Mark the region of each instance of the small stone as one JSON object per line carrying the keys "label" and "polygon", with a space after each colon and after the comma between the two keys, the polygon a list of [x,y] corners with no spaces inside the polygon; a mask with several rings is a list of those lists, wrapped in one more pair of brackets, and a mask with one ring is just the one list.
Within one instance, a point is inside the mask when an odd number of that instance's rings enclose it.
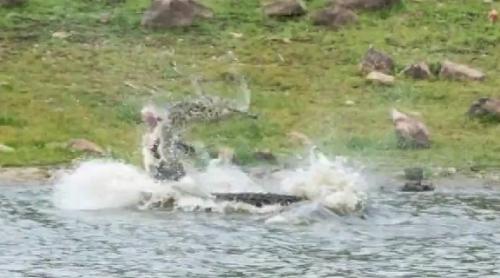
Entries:
{"label": "small stone", "polygon": [[468,80],[481,81],[485,79],[485,74],[479,70],[470,67],[466,65],[456,63],[449,61],[445,61],[441,64],[440,77],[447,79],[454,80]]}
{"label": "small stone", "polygon": [[0,181],[5,184],[38,184],[42,182],[46,182],[50,178],[53,176],[50,170],[45,168],[31,167],[15,167],[1,168],[0,166]]}
{"label": "small stone", "polygon": [[356,105],[355,104],[355,102],[351,100],[346,100],[345,103],[345,105],[350,106]]}
{"label": "small stone", "polygon": [[420,63],[410,65],[405,68],[402,72],[404,74],[414,79],[426,79],[431,78],[432,74],[428,65],[424,62],[420,62]]}
{"label": "small stone", "polygon": [[471,171],[474,172],[480,172],[482,167],[478,165],[472,165],[470,168]]}
{"label": "small stone", "polygon": [[271,17],[291,17],[304,15],[307,11],[305,3],[301,0],[276,0],[267,4],[263,5],[263,11],[266,16]]}
{"label": "small stone", "polygon": [[395,80],[395,79],[393,76],[385,74],[381,72],[373,71],[374,72],[370,72],[366,77],[366,79],[374,83],[379,84],[386,85],[390,85],[394,84]]}
{"label": "small stone", "polygon": [[2,144],[0,144],[0,153],[10,153],[15,152],[15,149],[6,145]]}
{"label": "small stone", "polygon": [[430,146],[429,132],[427,128],[423,122],[409,116],[403,113],[396,110],[397,109],[392,109],[391,115],[394,126],[395,131],[398,141],[398,146],[401,148],[429,148]]}
{"label": "small stone", "polygon": [[336,29],[345,25],[355,23],[358,19],[356,14],[352,11],[348,9],[341,7],[328,7],[317,12],[312,16],[312,20],[313,24],[325,26],[330,27]]}
{"label": "small stone", "polygon": [[234,38],[242,38],[243,36],[243,34],[241,33],[234,32],[230,32],[230,35]]}
{"label": "small stone", "polygon": [[154,0],[149,8],[145,13],[142,19],[141,24],[142,26],[152,28],[160,28],[183,27],[190,26],[194,24],[196,20],[201,19],[213,18],[213,11],[209,8],[201,4],[194,0]]}
{"label": "small stone", "polygon": [[424,183],[420,181],[409,181],[407,182],[406,182],[401,190],[404,192],[420,192],[433,191],[435,188],[433,184],[431,183]]}
{"label": "small stone", "polygon": [[453,175],[457,173],[457,169],[453,167],[449,167],[446,169],[446,173],[449,175]]}
{"label": "small stone", "polygon": [[65,39],[71,36],[71,34],[67,32],[63,31],[57,31],[59,32],[54,32],[52,35],[53,38],[61,39]]}
{"label": "small stone", "polygon": [[67,147],[72,150],[75,151],[83,152],[88,153],[102,155],[105,153],[103,149],[95,143],[90,141],[86,139],[73,139],[68,142]]}
{"label": "small stone", "polygon": [[472,103],[467,114],[471,117],[476,118],[488,118],[493,119],[500,120],[500,99],[491,98],[487,97],[482,97]]}
{"label": "small stone", "polygon": [[392,58],[386,54],[376,50],[372,47],[370,47],[365,54],[361,63],[360,68],[363,73],[367,74],[374,71],[381,72],[389,75],[393,73],[394,69],[394,62]]}

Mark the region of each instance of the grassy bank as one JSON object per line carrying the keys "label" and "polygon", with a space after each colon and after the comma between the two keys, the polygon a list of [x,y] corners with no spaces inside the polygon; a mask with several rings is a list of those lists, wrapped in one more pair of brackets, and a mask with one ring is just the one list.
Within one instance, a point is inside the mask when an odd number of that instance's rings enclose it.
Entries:
{"label": "grassy bank", "polygon": [[[249,160],[254,149],[270,149],[276,154],[285,156],[294,152],[297,147],[287,140],[286,134],[293,130],[302,132],[314,139],[327,153],[346,155],[379,165],[418,164],[464,167],[500,167],[500,125],[467,120],[465,114],[471,102],[480,96],[499,95],[500,26],[489,23],[486,15],[492,4],[466,0],[420,1],[404,1],[404,5],[388,11],[360,13],[360,23],[337,32],[311,25],[307,17],[285,21],[270,20],[262,17],[258,1],[214,0],[204,2],[215,10],[216,16],[193,27],[167,31],[149,31],[139,27],[140,15],[149,4],[149,0],[99,1],[31,0],[26,6],[13,9],[0,9],[0,142],[16,149],[15,153],[0,153],[0,166],[65,163],[79,155],[62,148],[61,144],[72,138],[85,137],[109,149],[115,157],[137,163],[140,159],[138,148],[141,130],[138,120],[138,111],[145,102],[173,99],[194,92],[189,79],[193,74],[207,76],[210,80],[223,81],[228,71],[238,71],[247,77],[252,94],[252,110],[260,115],[259,119],[234,118],[230,120],[194,128],[190,137],[211,146],[233,146],[243,160]],[[489,77],[483,82],[452,82],[440,80],[415,81],[400,76],[392,88],[367,84],[359,74],[357,65],[370,44],[394,56],[400,70],[406,64],[422,60],[434,63],[446,58],[472,65],[485,71]],[[397,150],[388,111],[391,107],[419,112],[431,130],[433,145],[429,150]],[[310,11],[321,7],[325,1],[307,1]],[[52,37],[54,32],[65,32],[71,36],[63,39]],[[228,51],[234,52],[239,62],[229,62]],[[109,23],[100,19],[109,15]]]}

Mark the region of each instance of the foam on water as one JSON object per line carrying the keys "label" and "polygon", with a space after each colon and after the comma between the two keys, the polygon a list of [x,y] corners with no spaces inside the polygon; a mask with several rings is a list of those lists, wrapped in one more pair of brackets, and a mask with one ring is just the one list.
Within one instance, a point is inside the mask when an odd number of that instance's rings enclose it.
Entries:
{"label": "foam on water", "polygon": [[117,162],[98,160],[92,160],[80,164],[74,171],[63,174],[59,180],[55,185],[54,196],[54,203],[58,208],[68,209],[89,210],[124,207],[136,205],[141,200],[141,192],[144,190],[153,190],[159,186],[143,172],[132,166]]}
{"label": "foam on water", "polygon": [[331,161],[321,153],[317,153],[312,149],[310,156],[310,163],[309,167],[297,169],[288,173],[281,182],[281,186],[284,192],[311,200],[314,200],[340,214],[345,214],[357,211],[362,210],[366,201],[366,195],[361,189],[366,186],[364,180],[358,171],[346,166],[346,159],[342,157],[336,157]]}
{"label": "foam on water", "polygon": [[208,211],[224,213],[238,211],[254,213],[281,213],[284,208],[278,205],[258,207],[239,202],[217,201],[211,193],[272,192],[299,196],[311,200],[295,206],[286,213],[275,217],[271,222],[282,222],[278,219],[290,219],[291,215],[301,215],[315,213],[325,208],[339,214],[347,214],[360,211],[364,208],[366,196],[361,189],[365,184],[359,173],[345,165],[345,160],[341,158],[330,160],[320,153],[312,153],[310,164],[302,168],[281,171],[276,182],[279,187],[252,178],[239,167],[213,161],[205,170],[189,170],[187,176],[177,182],[160,183],[153,180],[143,171],[135,167],[118,162],[97,160],[84,162],[73,171],[63,175],[55,185],[54,202],[57,207],[64,209],[77,209],[81,210],[115,208],[135,206],[146,209],[165,204],[173,209],[187,211]]}

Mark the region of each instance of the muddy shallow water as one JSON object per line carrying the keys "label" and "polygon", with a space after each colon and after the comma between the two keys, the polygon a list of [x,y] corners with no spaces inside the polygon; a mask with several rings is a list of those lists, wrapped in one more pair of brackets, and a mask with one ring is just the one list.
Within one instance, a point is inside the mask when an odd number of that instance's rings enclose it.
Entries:
{"label": "muddy shallow water", "polygon": [[500,277],[500,190],[480,186],[466,187],[446,185],[433,192],[420,194],[396,192],[392,186],[368,192],[368,206],[363,216],[338,216],[313,203],[293,207],[288,210],[294,215],[285,223],[268,223],[269,215],[244,213],[217,213],[139,210],[134,208],[91,211],[62,210],[53,206],[51,186],[1,186],[0,195],[0,277],[278,277],[416,277]]}

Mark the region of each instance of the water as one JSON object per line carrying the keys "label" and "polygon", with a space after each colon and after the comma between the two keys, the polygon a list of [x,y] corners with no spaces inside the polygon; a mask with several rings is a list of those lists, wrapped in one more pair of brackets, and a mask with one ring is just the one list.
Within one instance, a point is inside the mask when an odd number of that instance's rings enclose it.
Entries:
{"label": "water", "polygon": [[[145,179],[140,171],[128,166],[114,163],[93,162],[68,175],[55,186],[0,186],[0,277],[288,277],[500,277],[500,190],[488,188],[475,181],[473,186],[459,182],[446,182],[435,192],[419,194],[397,192],[393,184],[373,179],[362,187],[367,199],[362,211],[353,211],[342,216],[331,212],[321,198],[285,209],[253,210],[247,208],[228,210],[229,204],[219,211],[211,212],[193,209],[188,205],[179,205],[172,210],[155,210],[129,205],[135,201],[134,186],[139,181],[154,192],[156,187]],[[285,177],[312,175],[311,168],[285,173]],[[188,193],[183,192],[179,200],[197,202],[201,200],[187,198]],[[64,204],[59,198],[73,198],[73,205]],[[360,181],[343,167],[345,177]],[[67,191],[60,192],[60,186],[66,182]],[[118,189],[120,183],[127,188],[124,193]],[[76,193],[82,194],[80,199],[87,202],[77,202]],[[100,172],[92,167],[99,165],[105,170]],[[198,186],[190,189],[200,196]],[[320,191],[332,193],[331,186],[327,191],[324,186]],[[112,172],[121,173],[122,181]],[[337,176],[341,174],[335,165]],[[216,171],[218,176],[226,172]],[[279,191],[282,185],[273,189]],[[76,183],[80,187],[70,187]]]}

